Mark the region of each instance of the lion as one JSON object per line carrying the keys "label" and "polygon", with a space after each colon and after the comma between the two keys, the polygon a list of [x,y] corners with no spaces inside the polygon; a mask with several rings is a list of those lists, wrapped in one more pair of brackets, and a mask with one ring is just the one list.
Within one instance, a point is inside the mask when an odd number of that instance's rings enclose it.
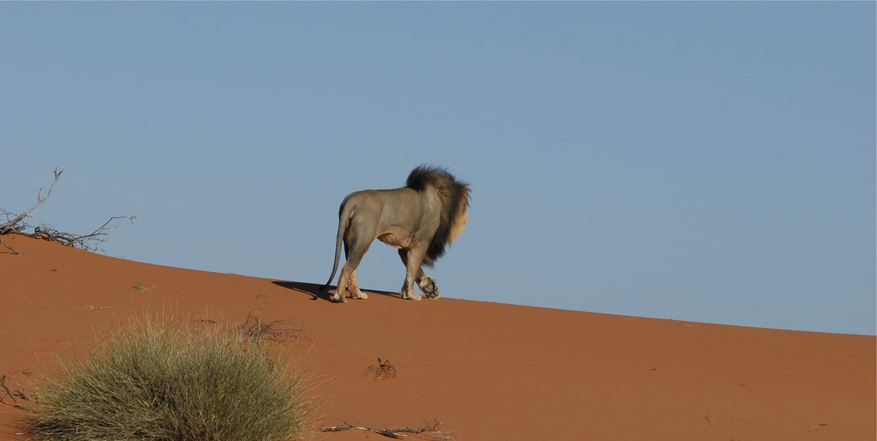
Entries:
{"label": "lion", "polygon": [[357,283],[356,270],[363,256],[375,239],[399,249],[399,254],[406,269],[406,276],[400,293],[402,298],[420,301],[422,297],[414,292],[413,284],[417,284],[423,294],[435,300],[441,296],[434,279],[424,273],[422,266],[434,267],[435,262],[464,230],[468,220],[469,185],[459,181],[444,168],[425,166],[416,167],[409,175],[405,187],[385,190],[364,190],[349,194],[343,201],[339,210],[339,219],[333,268],[329,279],[322,289],[324,293],[334,278],[338,266],[342,241],[345,249],[346,261],[341,270],[336,291],[330,299],[335,302],[347,302],[345,293],[348,287],[352,298],[366,299],[367,295],[361,291]]}

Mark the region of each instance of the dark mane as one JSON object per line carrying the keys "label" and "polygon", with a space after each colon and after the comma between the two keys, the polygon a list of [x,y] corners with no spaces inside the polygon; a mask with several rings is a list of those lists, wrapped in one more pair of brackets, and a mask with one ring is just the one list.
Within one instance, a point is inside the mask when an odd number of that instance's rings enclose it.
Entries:
{"label": "dark mane", "polygon": [[468,184],[459,181],[444,168],[423,165],[414,169],[409,175],[405,186],[421,193],[431,188],[437,192],[442,203],[440,224],[428,247],[424,261],[427,266],[433,267],[436,260],[444,254],[446,245],[450,244],[462,230],[465,226],[468,216],[467,212],[469,203],[469,191]]}

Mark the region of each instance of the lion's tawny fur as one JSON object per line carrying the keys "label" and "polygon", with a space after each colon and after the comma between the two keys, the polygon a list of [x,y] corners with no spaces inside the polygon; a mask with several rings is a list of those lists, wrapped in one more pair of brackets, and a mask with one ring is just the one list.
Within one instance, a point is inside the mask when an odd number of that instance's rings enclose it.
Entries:
{"label": "lion's tawny fur", "polygon": [[376,239],[400,249],[399,254],[407,268],[406,279],[402,289],[403,298],[421,299],[419,295],[413,293],[413,283],[417,283],[427,296],[436,298],[440,295],[434,281],[422,272],[422,264],[432,267],[437,259],[443,255],[446,247],[462,233],[467,224],[470,193],[469,185],[459,181],[445,169],[431,166],[419,166],[409,174],[405,187],[386,190],[365,190],[352,193],[345,198],[339,210],[339,220],[333,269],[324,291],[334,279],[340,257],[341,246],[343,241],[347,258],[338,280],[338,289],[333,297],[335,301],[347,301],[344,294],[349,284],[352,296],[366,298],[356,285],[356,268],[371,242]]}

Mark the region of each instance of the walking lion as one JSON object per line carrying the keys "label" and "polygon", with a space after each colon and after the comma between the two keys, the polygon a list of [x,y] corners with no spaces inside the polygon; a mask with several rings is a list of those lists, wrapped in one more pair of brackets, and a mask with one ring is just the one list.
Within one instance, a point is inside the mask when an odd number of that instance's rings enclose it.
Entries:
{"label": "walking lion", "polygon": [[321,290],[326,291],[334,278],[338,266],[342,241],[345,249],[346,261],[341,270],[336,291],[331,299],[336,302],[347,302],[346,295],[348,287],[352,298],[366,299],[367,295],[361,291],[357,283],[356,270],[363,256],[375,239],[399,249],[399,254],[407,271],[401,294],[402,299],[421,300],[421,296],[415,293],[413,286],[416,282],[423,294],[430,298],[440,298],[440,293],[434,280],[423,272],[422,264],[433,267],[436,260],[444,254],[446,246],[450,245],[463,231],[468,221],[469,185],[459,181],[443,168],[428,166],[419,166],[410,173],[405,187],[385,190],[364,190],[349,194],[340,205],[334,265],[329,279]]}

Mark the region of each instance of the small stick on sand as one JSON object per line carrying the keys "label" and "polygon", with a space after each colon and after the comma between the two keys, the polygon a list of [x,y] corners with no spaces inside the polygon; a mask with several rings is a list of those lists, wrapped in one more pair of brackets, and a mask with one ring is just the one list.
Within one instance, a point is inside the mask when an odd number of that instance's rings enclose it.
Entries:
{"label": "small stick on sand", "polygon": [[23,399],[25,401],[31,401],[23,392],[17,389],[13,391],[10,391],[5,382],[7,377],[4,373],[4,375],[0,375],[0,386],[7,397],[11,398],[13,402],[12,404],[7,403],[4,401],[5,397],[0,396],[0,404],[10,405],[15,408],[23,409],[23,407],[17,403],[16,397]]}
{"label": "small stick on sand", "polygon": [[22,255],[22,253],[13,248],[4,242],[2,241],[4,240],[0,239],[0,244],[1,244],[5,247],[13,252],[17,255]]}
{"label": "small stick on sand", "polygon": [[389,438],[400,439],[407,437],[402,433],[414,434],[416,435],[428,432],[434,433],[436,435],[426,435],[429,439],[444,440],[452,440],[456,438],[450,434],[443,434],[437,430],[439,423],[434,420],[432,424],[428,423],[424,427],[416,429],[406,427],[395,429],[377,429],[368,427],[352,425],[343,420],[341,425],[324,427],[320,430],[323,432],[337,432],[349,430],[361,430],[382,435]]}

